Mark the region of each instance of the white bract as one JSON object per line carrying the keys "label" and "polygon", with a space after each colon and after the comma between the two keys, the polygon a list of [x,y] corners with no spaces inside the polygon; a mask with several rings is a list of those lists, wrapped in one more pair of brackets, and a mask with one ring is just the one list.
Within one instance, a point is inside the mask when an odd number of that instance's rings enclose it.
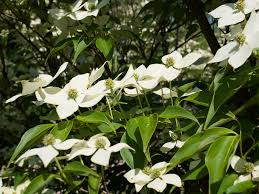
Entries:
{"label": "white bract", "polygon": [[[161,73],[161,76],[160,81],[162,78],[162,81],[169,81],[169,82],[177,78],[181,72],[181,69],[185,68],[191,65],[197,61],[202,56],[198,53],[191,53],[187,54],[184,58],[178,51],[175,51],[171,53],[162,57],[162,59],[161,59],[163,63],[167,68]],[[165,68],[161,65],[160,64],[160,69],[164,69]]]}
{"label": "white bract", "polygon": [[209,13],[212,16],[217,19],[218,19],[218,27],[220,28],[231,25],[236,24],[245,20],[245,15],[250,13],[254,10],[255,10],[259,9],[259,0],[239,0],[235,3],[228,3],[220,6],[214,10]]}
{"label": "white bract", "polygon": [[241,173],[243,175],[240,175],[236,181],[233,183],[236,184],[245,181],[250,180],[254,181],[259,182],[259,161],[257,161],[254,163],[248,162],[244,159],[243,159],[238,156],[234,155],[231,160],[231,166],[237,173]]}
{"label": "white bract", "polygon": [[218,50],[214,57],[209,63],[214,63],[223,61],[227,59],[228,59],[228,63],[235,69],[239,67],[245,63],[246,61],[251,55],[254,49],[259,47],[259,26],[258,17],[256,13],[252,12],[250,17],[248,21],[245,26],[244,30],[233,37],[231,42],[230,42]]}
{"label": "white bract", "polygon": [[28,186],[30,184],[30,180],[26,180],[26,181],[18,185],[14,188],[13,186],[11,187],[6,187],[4,186],[0,187],[0,194],[23,194],[25,190]]}
{"label": "white bract", "polygon": [[91,160],[93,163],[104,166],[108,166],[109,164],[110,157],[111,153],[120,151],[120,150],[125,148],[134,150],[131,147],[124,143],[119,143],[112,146],[110,142],[107,137],[103,136],[103,133],[101,133],[91,137],[88,141],[82,141],[78,143],[73,146],[71,152],[68,156],[70,160],[79,155],[90,156],[92,155]]}
{"label": "white bract", "polygon": [[167,184],[171,184],[181,188],[182,184],[181,180],[179,176],[175,174],[165,174],[166,172],[167,166],[170,164],[165,162],[161,162],[156,164],[151,167],[145,167],[143,170],[139,169],[133,169],[126,173],[124,176],[130,183],[134,183],[136,191],[139,192],[146,184],[148,188],[152,188],[158,192],[163,192],[167,185]]}
{"label": "white bract", "polygon": [[56,74],[55,74],[53,78],[51,75],[45,74],[41,74],[37,77],[32,80],[34,81],[30,81],[26,80],[20,81],[22,85],[22,92],[12,97],[5,102],[7,103],[12,102],[16,100],[18,98],[22,96],[28,95],[33,93],[39,89],[48,85],[62,73],[66,68],[68,63],[66,62],[62,64]]}
{"label": "white bract", "polygon": [[103,96],[103,92],[99,98],[100,94],[93,91],[89,91],[90,89],[89,87],[98,79],[101,77],[104,71],[104,65],[98,69],[94,69],[90,74],[88,73],[78,75],[71,79],[69,83],[65,85],[63,89],[56,87],[51,87],[39,90],[36,94],[37,100],[41,102],[50,104],[57,105],[56,111],[60,119],[66,118],[70,116],[80,108],[78,107],[89,107],[94,106]]}
{"label": "white bract", "polygon": [[[98,5],[98,0],[89,0],[86,2],[85,2],[82,0],[77,0],[72,6],[70,11],[69,12],[61,9],[50,9],[49,12],[51,16],[57,20],[59,20],[64,17],[66,16],[72,19],[73,20],[79,21],[84,19],[87,17],[92,16],[96,17],[98,14],[100,9],[110,2],[108,1],[110,0],[105,0],[101,1]],[[84,8],[84,10],[81,9]]]}
{"label": "white bract", "polygon": [[[142,65],[135,69],[134,70],[132,66],[130,66],[128,71],[126,75],[125,76],[123,85],[126,87],[130,86],[134,87],[138,89],[138,91],[144,90],[150,90],[154,88],[158,85],[159,81],[159,76],[157,75],[160,75],[159,72],[154,72],[155,68],[151,68],[153,67],[151,65],[146,68],[144,65]],[[159,71],[159,69],[156,69],[156,71]]]}
{"label": "white bract", "polygon": [[44,165],[44,167],[47,167],[50,162],[59,154],[58,150],[66,150],[71,149],[72,146],[77,142],[79,142],[79,140],[75,139],[69,139],[63,142],[61,140],[57,139],[55,139],[53,135],[49,134],[50,135],[46,135],[43,139],[43,143],[45,146],[38,148],[34,148],[27,151],[18,158],[15,162],[16,164],[17,162],[19,166],[23,166],[25,160],[30,157],[33,156],[37,155],[40,158]]}
{"label": "white bract", "polygon": [[168,142],[164,144],[163,145],[160,149],[161,152],[166,153],[173,149],[173,148],[178,147],[176,148],[181,148],[184,144],[185,142],[179,140],[175,140],[177,141]]}
{"label": "white bract", "polygon": [[172,97],[178,97],[177,92],[169,89],[170,88],[164,88],[157,90],[152,93],[154,93],[160,96],[164,99],[170,99]]}

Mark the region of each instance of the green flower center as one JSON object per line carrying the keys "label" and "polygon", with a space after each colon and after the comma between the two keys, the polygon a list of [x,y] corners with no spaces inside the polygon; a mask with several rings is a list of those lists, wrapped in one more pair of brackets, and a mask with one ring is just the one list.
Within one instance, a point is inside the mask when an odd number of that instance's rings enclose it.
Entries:
{"label": "green flower center", "polygon": [[250,173],[254,170],[254,166],[253,163],[246,163],[243,167],[243,168],[246,173]]}
{"label": "green flower center", "polygon": [[236,37],[236,41],[241,45],[243,45],[244,44],[246,40],[246,36],[242,33],[238,34]]}
{"label": "green flower center", "polygon": [[71,99],[76,99],[78,96],[78,91],[75,89],[70,89],[68,92],[68,97]]}
{"label": "green flower center", "polygon": [[169,66],[173,66],[175,64],[175,60],[171,57],[170,57],[166,59],[166,65]]}
{"label": "green flower center", "polygon": [[91,2],[88,2],[87,9],[89,11],[91,11],[95,9],[96,7],[95,3]]}
{"label": "green flower center", "polygon": [[136,81],[140,80],[139,79],[139,75],[135,73],[134,74],[133,76]]}
{"label": "green flower center", "polygon": [[55,143],[55,139],[54,135],[50,134],[46,135],[43,137],[42,143],[46,146],[49,145],[53,145]]}
{"label": "green flower center", "polygon": [[165,169],[163,168],[153,169],[153,171],[150,167],[146,167],[143,169],[143,173],[144,173],[149,176],[153,179],[158,178],[161,174],[161,172]]}
{"label": "green flower center", "polygon": [[106,144],[107,144],[106,140],[102,137],[98,137],[100,138],[97,138],[95,143],[95,147],[101,149],[105,148]]}
{"label": "green flower center", "polygon": [[245,8],[245,1],[243,0],[238,0],[235,4],[235,8],[238,9],[238,10],[243,12]]}
{"label": "green flower center", "polygon": [[107,89],[113,89],[114,87],[114,81],[113,80],[109,78],[109,79],[106,80],[105,84]]}
{"label": "green flower center", "polygon": [[150,167],[148,166],[146,167],[144,167],[143,172],[144,173],[147,175],[151,175],[152,171]]}

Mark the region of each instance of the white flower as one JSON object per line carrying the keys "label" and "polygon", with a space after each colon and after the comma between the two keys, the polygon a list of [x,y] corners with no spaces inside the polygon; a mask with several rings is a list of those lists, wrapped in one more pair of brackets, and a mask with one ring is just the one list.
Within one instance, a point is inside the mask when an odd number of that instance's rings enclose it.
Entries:
{"label": "white flower", "polygon": [[25,190],[28,186],[30,184],[30,180],[26,180],[26,181],[20,184],[14,188],[13,186],[11,187],[0,187],[0,194],[23,194]]}
{"label": "white flower", "polygon": [[247,161],[243,159],[238,156],[234,155],[231,160],[231,167],[237,172],[242,174],[244,175],[240,175],[236,181],[235,180],[234,184],[245,181],[250,180],[254,181],[259,182],[259,160],[254,163],[247,162]]}
{"label": "white flower", "polygon": [[18,98],[22,96],[28,95],[33,93],[39,89],[40,88],[45,87],[48,85],[62,73],[66,68],[68,63],[67,62],[62,64],[57,72],[53,78],[51,75],[45,74],[41,74],[32,81],[25,80],[21,81],[22,87],[22,91],[21,93],[14,96],[7,100],[6,103],[12,102],[16,100]]}
{"label": "white flower", "polygon": [[126,173],[124,176],[130,183],[134,183],[135,185],[136,191],[139,192],[147,183],[147,187],[155,190],[158,192],[163,192],[167,185],[167,184],[171,184],[181,188],[182,184],[181,180],[179,176],[175,174],[164,174],[166,173],[166,169],[169,164],[169,163],[164,162],[160,162],[151,167],[145,167],[143,170],[139,169],[133,169]]}
{"label": "white flower", "polygon": [[258,32],[259,23],[257,17],[258,17],[256,13],[252,11],[252,13],[243,31],[244,32],[238,33],[234,38],[233,36],[233,41],[229,42],[229,43],[218,50],[214,57],[209,63],[214,63],[223,61],[227,59],[228,59],[229,64],[235,69],[243,65],[253,52],[253,49],[259,47],[259,30]]}
{"label": "white flower", "polygon": [[[130,96],[135,96],[140,94],[144,92],[145,91],[154,89],[158,84],[159,83],[160,73],[158,72],[159,70],[158,68],[155,70],[154,66],[150,65],[150,66],[146,68],[144,65],[139,66],[137,69],[133,69],[132,65],[131,65],[127,73],[121,83],[122,87],[127,95]],[[134,87],[133,89],[129,89],[128,87]]]}
{"label": "white flower", "polygon": [[53,135],[49,134],[50,135],[46,135],[43,139],[43,142],[45,146],[38,148],[34,148],[27,151],[18,158],[15,162],[16,164],[17,162],[19,166],[23,166],[25,160],[30,157],[36,155],[41,159],[44,165],[44,167],[47,167],[50,162],[57,156],[58,156],[59,152],[56,150],[67,150],[71,148],[74,144],[80,141],[81,140],[75,139],[69,139],[63,142],[60,141],[62,140],[56,139],[55,139]]}
{"label": "white flower", "polygon": [[244,20],[245,19],[245,15],[252,12],[254,10],[255,10],[259,9],[259,0],[239,0],[235,3],[228,3],[220,6],[211,12],[209,14],[215,18],[219,19],[218,22],[218,27],[220,28],[231,25],[236,24]]}
{"label": "white flower", "polygon": [[179,140],[175,140],[177,141],[168,142],[163,145],[160,149],[161,152],[166,153],[173,149],[173,148],[178,147],[176,148],[181,148],[184,144],[185,142]]}
{"label": "white flower", "polygon": [[201,54],[197,53],[190,53],[183,57],[182,56],[178,51],[175,51],[171,53],[162,57],[162,63],[169,67],[173,67],[177,69],[181,69],[189,66],[196,62],[200,57],[201,59]]}
{"label": "white flower", "polygon": [[[89,107],[95,105],[100,98],[97,93],[90,91],[89,87],[98,79],[100,78],[103,73],[104,69],[104,64],[101,68],[93,70],[90,75],[87,73],[78,75],[71,79],[69,83],[65,85],[63,89],[55,87],[51,87],[39,90],[36,94],[37,100],[41,102],[56,105],[58,105],[56,109],[58,115],[61,120],[70,116],[80,108],[78,107]],[[90,92],[90,98],[89,94]],[[103,95],[103,93],[100,94]]]}
{"label": "white flower", "polygon": [[161,152],[166,153],[173,149],[173,148],[178,147],[176,148],[181,148],[184,144],[186,142],[182,141],[176,139],[178,139],[177,133],[176,135],[173,131],[169,131],[169,135],[172,139],[173,141],[165,143],[160,149]]}
{"label": "white flower", "polygon": [[73,146],[70,154],[69,155],[69,160],[70,160],[77,156],[81,155],[88,156],[93,155],[90,160],[94,163],[97,164],[104,166],[108,166],[109,164],[110,156],[112,152],[117,152],[125,148],[134,150],[131,147],[124,143],[119,143],[112,146],[111,146],[110,142],[107,137],[103,136],[103,133],[92,136],[88,141],[83,141],[78,143]]}
{"label": "white flower", "polygon": [[[100,9],[110,2],[108,1],[110,0],[102,0],[98,5],[98,0],[88,0],[85,4],[83,0],[77,0],[72,6],[71,11],[69,12],[66,11],[61,9],[50,9],[49,12],[51,16],[57,20],[59,20],[62,18],[66,16],[72,19],[77,21],[85,19],[87,17],[91,16],[95,16],[95,18],[98,14]],[[84,7],[84,11],[80,9]]]}
{"label": "white flower", "polygon": [[157,90],[152,93],[154,93],[160,96],[164,99],[170,99],[172,95],[172,97],[178,97],[177,92],[169,89],[170,88],[164,88]]}

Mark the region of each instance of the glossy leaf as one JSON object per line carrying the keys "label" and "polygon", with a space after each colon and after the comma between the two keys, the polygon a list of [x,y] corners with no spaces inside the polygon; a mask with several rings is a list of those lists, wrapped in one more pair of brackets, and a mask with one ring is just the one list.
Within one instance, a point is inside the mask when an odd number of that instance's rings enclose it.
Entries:
{"label": "glossy leaf", "polygon": [[[156,128],[157,124],[157,115],[152,115],[150,116],[142,116],[129,120],[126,127],[127,132],[131,139],[132,139],[138,143],[139,145],[142,144],[142,148],[144,152],[146,152],[149,142]],[[139,136],[137,135],[139,132],[141,139],[142,140],[139,140]]]}
{"label": "glossy leaf", "polygon": [[190,112],[181,107],[177,106],[170,106],[166,108],[165,111],[160,114],[159,117],[168,119],[177,118],[184,118],[192,120],[197,123],[199,124],[199,122],[194,115]]}
{"label": "glossy leaf", "polygon": [[103,54],[105,58],[108,58],[111,54],[113,50],[113,42],[111,38],[109,37],[105,38],[97,38],[96,42],[96,46]]}
{"label": "glossy leaf", "polygon": [[221,69],[217,74],[214,79],[213,84],[213,97],[211,101],[210,106],[206,120],[204,128],[206,129],[209,125],[212,119],[215,115],[221,106],[235,94],[243,85],[247,83],[247,82],[251,77],[256,68],[248,67],[243,67],[233,74],[224,77],[225,73],[224,69]]}
{"label": "glossy leaf", "polygon": [[202,178],[208,174],[207,168],[206,167],[204,163],[200,163],[199,165],[192,170],[187,173],[183,178],[184,181],[189,180],[198,180]]}
{"label": "glossy leaf", "polygon": [[217,193],[221,181],[225,175],[230,163],[230,160],[233,155],[234,154],[238,144],[239,140],[239,135],[235,135],[237,136],[225,136],[220,138],[211,145],[206,155],[205,159],[205,163],[207,167],[209,172],[209,176],[210,192],[212,194]]}
{"label": "glossy leaf", "polygon": [[136,168],[143,168],[146,164],[147,162],[146,157],[143,151],[142,152],[142,148],[138,147],[138,146],[125,132],[122,137],[121,140],[121,142],[126,143],[135,150],[134,152],[128,149],[124,149],[120,150],[120,152],[121,156],[126,163],[131,169]]}
{"label": "glossy leaf", "polygon": [[75,44],[75,41],[73,41],[74,45],[74,52],[73,63],[75,63],[78,57],[82,52],[84,50],[93,42],[91,41],[85,42],[85,40],[80,41],[78,44]]}
{"label": "glossy leaf", "polygon": [[29,185],[26,189],[23,194],[34,194],[41,190],[46,185],[52,181],[55,177],[57,175],[51,174],[47,175],[40,175],[33,179]]}
{"label": "glossy leaf", "polygon": [[228,135],[231,134],[236,134],[231,130],[226,128],[222,128],[218,127],[219,128],[213,128],[203,132],[198,133],[190,137],[185,143],[175,154],[171,159],[170,161],[171,165],[170,164],[171,168],[175,167],[178,164],[184,161],[189,159],[194,155],[205,149],[208,146],[216,140],[222,136]]}
{"label": "glossy leaf", "polygon": [[26,131],[23,135],[19,143],[11,157],[11,158],[8,163],[8,166],[15,160],[18,155],[26,149],[27,149],[34,145],[37,141],[43,137],[43,135],[47,133],[55,124],[40,124],[42,125],[38,125]]}
{"label": "glossy leaf", "polygon": [[227,189],[226,194],[234,194],[243,193],[247,193],[248,190],[252,190],[256,188],[256,184],[255,184],[250,180],[242,182],[236,184],[232,186]]}
{"label": "glossy leaf", "polygon": [[59,139],[63,141],[67,138],[73,126],[73,121],[64,121],[59,123],[57,123],[59,124],[55,126],[51,131],[51,132],[55,137],[55,138]]}
{"label": "glossy leaf", "polygon": [[238,175],[236,174],[227,174],[222,181],[218,190],[217,194],[225,194],[226,190],[233,185],[234,181],[238,178]]}
{"label": "glossy leaf", "polygon": [[99,175],[98,177],[91,175],[89,175],[88,180],[88,190],[89,194],[98,194],[99,192],[99,190],[101,182],[101,178]]}
{"label": "glossy leaf", "polygon": [[66,172],[73,173],[77,175],[86,176],[92,175],[97,177],[99,176],[95,171],[88,167],[82,164],[78,161],[74,161],[69,163],[64,167],[64,171]]}

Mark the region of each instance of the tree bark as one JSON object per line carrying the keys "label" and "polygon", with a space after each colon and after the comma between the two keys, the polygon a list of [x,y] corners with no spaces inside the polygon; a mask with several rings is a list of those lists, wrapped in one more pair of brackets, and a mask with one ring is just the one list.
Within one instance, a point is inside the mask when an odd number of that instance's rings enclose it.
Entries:
{"label": "tree bark", "polygon": [[211,50],[213,54],[216,54],[217,51],[220,47],[220,45],[215,36],[214,32],[211,27],[209,23],[205,13],[203,10],[203,3],[199,0],[189,0],[188,2],[188,6],[192,14],[198,22],[202,32],[206,39]]}

